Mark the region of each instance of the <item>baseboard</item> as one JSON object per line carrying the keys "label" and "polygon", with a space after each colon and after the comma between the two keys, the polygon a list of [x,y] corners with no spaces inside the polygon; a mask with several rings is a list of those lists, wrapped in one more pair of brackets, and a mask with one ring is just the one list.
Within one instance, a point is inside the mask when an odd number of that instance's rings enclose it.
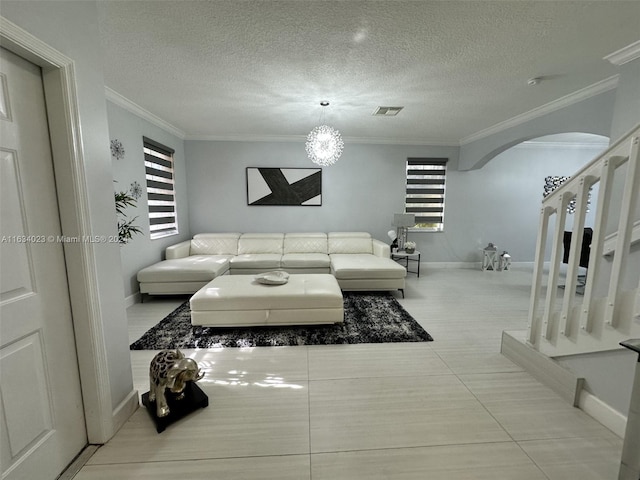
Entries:
{"label": "baseboard", "polygon": [[114,410],[113,415],[113,434],[115,434],[135,412],[139,406],[139,396],[138,391],[134,389],[124,399]]}
{"label": "baseboard", "polygon": [[568,370],[564,368],[552,359],[528,346],[524,340],[526,332],[513,332],[503,331],[501,353],[520,366],[542,383],[552,389],[573,405],[579,408],[621,438],[625,436],[627,418],[622,414],[589,392],[583,389],[584,380],[576,376]]}
{"label": "baseboard", "polygon": [[421,267],[425,266],[423,267],[434,269],[438,268],[453,269],[480,269],[480,264],[477,262],[421,262]]}
{"label": "baseboard", "polygon": [[585,390],[581,390],[579,397],[579,408],[617,435],[619,438],[624,438],[626,429],[627,417],[611,407],[595,396]]}
{"label": "baseboard", "polygon": [[126,297],[125,298],[125,308],[127,308],[137,303],[140,303],[141,299],[141,295],[139,291],[135,293]]}
{"label": "baseboard", "polygon": [[573,406],[578,406],[580,394],[584,382],[583,378],[576,377],[573,373],[561,366],[552,359],[532,348],[524,342],[525,332],[513,332],[503,331],[501,349],[501,353],[533,376],[539,381],[553,390]]}
{"label": "baseboard", "polygon": [[[472,269],[481,270],[482,261],[477,261],[475,262],[421,262],[421,267],[436,269],[436,268],[459,269]],[[533,266],[533,262],[511,262],[511,269],[529,268]],[[508,270],[504,271],[508,273]]]}

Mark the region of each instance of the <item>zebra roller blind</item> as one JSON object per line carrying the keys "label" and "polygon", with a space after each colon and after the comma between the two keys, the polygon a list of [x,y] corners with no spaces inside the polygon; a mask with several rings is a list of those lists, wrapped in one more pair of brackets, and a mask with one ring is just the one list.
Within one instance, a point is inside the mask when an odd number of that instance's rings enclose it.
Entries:
{"label": "zebra roller blind", "polygon": [[173,158],[174,150],[143,136],[147,195],[148,202],[150,229],[150,238],[154,239],[178,233],[174,179]]}
{"label": "zebra roller blind", "polygon": [[442,231],[444,223],[445,186],[447,158],[408,158],[406,165],[406,192],[405,209],[406,213],[414,213],[416,220],[416,225],[412,230]]}

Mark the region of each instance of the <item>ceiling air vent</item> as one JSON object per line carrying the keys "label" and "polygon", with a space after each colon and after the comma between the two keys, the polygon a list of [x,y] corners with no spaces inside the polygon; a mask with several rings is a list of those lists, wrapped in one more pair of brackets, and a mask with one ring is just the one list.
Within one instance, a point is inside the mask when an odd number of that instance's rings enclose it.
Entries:
{"label": "ceiling air vent", "polygon": [[405,107],[386,107],[380,106],[374,111],[373,116],[395,116]]}

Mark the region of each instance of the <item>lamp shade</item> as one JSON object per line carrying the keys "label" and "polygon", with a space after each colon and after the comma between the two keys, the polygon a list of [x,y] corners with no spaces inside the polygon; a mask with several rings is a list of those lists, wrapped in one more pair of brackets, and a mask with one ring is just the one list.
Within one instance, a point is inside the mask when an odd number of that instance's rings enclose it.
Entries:
{"label": "lamp shade", "polygon": [[396,213],[394,215],[393,226],[400,227],[413,227],[416,223],[414,214]]}

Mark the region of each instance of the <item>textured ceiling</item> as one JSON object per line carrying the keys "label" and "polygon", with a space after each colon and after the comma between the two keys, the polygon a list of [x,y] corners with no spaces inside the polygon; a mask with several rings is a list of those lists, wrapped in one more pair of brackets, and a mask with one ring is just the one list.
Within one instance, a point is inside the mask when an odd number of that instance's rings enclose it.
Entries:
{"label": "textured ceiling", "polygon": [[[382,142],[455,144],[469,136],[615,75],[618,69],[603,57],[640,39],[640,1],[216,1],[99,1],[106,86],[184,132],[188,138],[251,139],[301,139],[321,118],[320,100],[332,102],[324,111],[325,121],[341,131],[345,139]],[[377,106],[405,106],[397,117],[372,117]],[[543,77],[538,86],[527,86],[530,77]]]}

